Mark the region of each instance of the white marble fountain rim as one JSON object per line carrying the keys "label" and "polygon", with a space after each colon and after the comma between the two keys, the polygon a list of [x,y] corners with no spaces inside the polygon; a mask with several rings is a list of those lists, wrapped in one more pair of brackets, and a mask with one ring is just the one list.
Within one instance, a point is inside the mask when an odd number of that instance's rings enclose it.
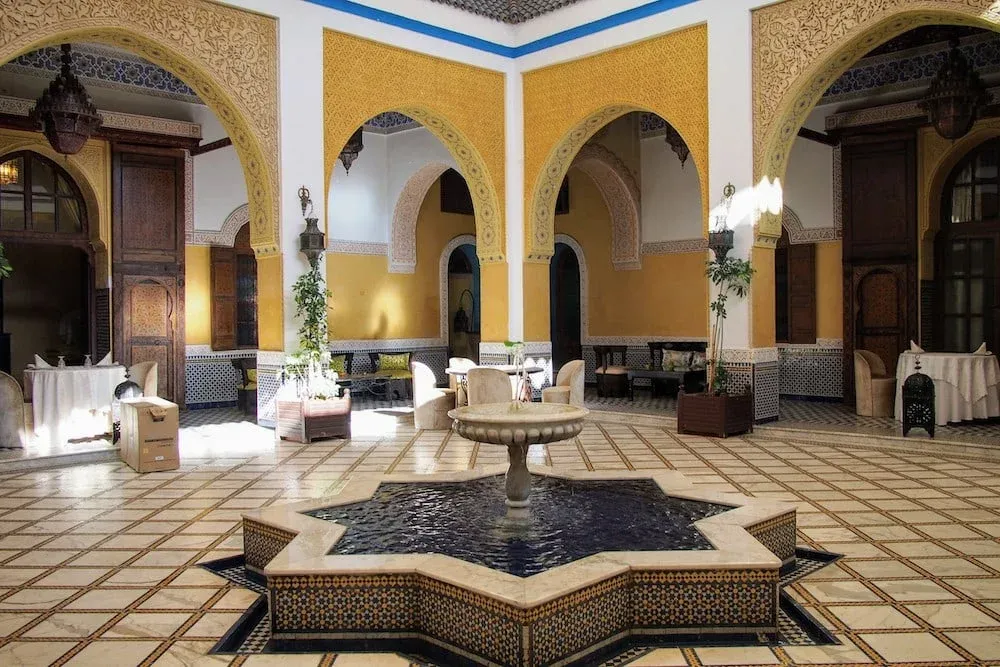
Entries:
{"label": "white marble fountain rim", "polygon": [[563,596],[630,570],[735,570],[780,568],[782,562],[745,528],[796,511],[793,505],[730,493],[698,489],[679,471],[555,471],[549,467],[529,466],[531,473],[572,480],[617,480],[652,479],[667,496],[727,505],[734,509],[698,521],[694,524],[713,546],[715,551],[615,551],[601,552],[526,578],[440,554],[366,555],[328,555],[346,529],[341,525],[306,515],[307,511],[368,501],[382,482],[458,482],[505,474],[506,464],[453,473],[427,474],[355,474],[339,493],[321,498],[268,507],[244,513],[243,518],[297,535],[264,569],[265,576],[365,575],[417,573],[526,609]]}
{"label": "white marble fountain rim", "polygon": [[448,412],[449,417],[473,424],[522,425],[559,424],[584,419],[591,412],[585,408],[565,404],[549,403],[518,403],[508,402],[482,404],[457,408]]}

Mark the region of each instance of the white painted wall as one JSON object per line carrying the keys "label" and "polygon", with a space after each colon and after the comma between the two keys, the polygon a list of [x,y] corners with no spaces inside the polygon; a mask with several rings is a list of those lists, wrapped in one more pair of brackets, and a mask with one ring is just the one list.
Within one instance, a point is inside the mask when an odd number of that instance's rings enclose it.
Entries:
{"label": "white painted wall", "polygon": [[349,174],[345,174],[342,164],[338,160],[329,190],[328,235],[330,239],[364,242],[388,243],[395,206],[404,187],[415,173],[429,163],[438,162],[457,168],[454,158],[437,138],[423,127],[387,135],[364,133],[365,147],[353,165]]}
{"label": "white painted wall", "polygon": [[[245,177],[235,149],[229,146],[194,157],[194,225],[196,230],[219,230],[232,211],[248,201]],[[192,121],[202,124],[203,144],[228,136],[213,112],[207,107],[192,105]]]}
{"label": "white painted wall", "polygon": [[784,203],[798,215],[805,229],[833,227],[833,148],[822,144],[799,137],[794,141],[788,164],[784,189]]}
{"label": "white painted wall", "polygon": [[640,143],[641,175],[641,220],[642,242],[651,242],[700,238],[703,234],[702,212],[699,175],[693,161],[689,158],[682,169],[680,161],[661,135],[644,139]]}

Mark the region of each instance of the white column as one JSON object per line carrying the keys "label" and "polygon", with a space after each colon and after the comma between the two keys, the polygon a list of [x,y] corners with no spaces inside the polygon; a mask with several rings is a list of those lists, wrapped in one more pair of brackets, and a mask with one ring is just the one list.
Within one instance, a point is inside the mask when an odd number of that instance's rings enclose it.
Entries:
{"label": "white column", "polygon": [[[303,184],[310,190],[313,207],[312,215],[321,221],[320,230],[324,228],[324,203],[327,184],[324,177],[323,68],[323,29],[321,21],[316,20],[315,11],[287,12],[279,19],[281,135],[281,181],[279,187],[282,216],[281,239],[284,316],[284,346],[287,353],[296,350],[298,324],[294,316],[294,303],[291,288],[296,279],[309,269],[307,259],[298,251],[299,237],[305,225],[297,192]],[[319,265],[325,276],[325,256]]]}
{"label": "white column", "polygon": [[524,216],[525,189],[524,184],[524,124],[522,75],[513,60],[506,73],[505,92],[505,119],[506,173],[505,178],[506,200],[505,220],[506,230],[506,257],[508,265],[508,338],[516,341],[524,339],[524,299],[523,282],[524,236],[525,225]]}
{"label": "white column", "polygon": [[[748,7],[732,7],[732,0],[713,0],[718,9],[711,12],[708,27],[709,167],[710,230],[714,228],[718,204],[728,183],[735,185],[736,193],[728,221],[729,227],[735,229],[735,248],[729,255],[748,259],[753,242],[753,227],[756,195],[753,180],[753,164],[751,14]],[[750,347],[751,325],[749,302],[729,297],[724,346],[731,349],[745,349]]]}

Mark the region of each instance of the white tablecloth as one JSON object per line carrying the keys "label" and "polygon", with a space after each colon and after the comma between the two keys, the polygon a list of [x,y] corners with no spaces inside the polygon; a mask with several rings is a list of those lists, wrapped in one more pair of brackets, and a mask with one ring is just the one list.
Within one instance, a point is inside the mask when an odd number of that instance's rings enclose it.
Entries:
{"label": "white tablecloth", "polygon": [[36,435],[61,439],[92,437],[108,432],[110,423],[110,414],[114,388],[126,379],[124,366],[102,366],[31,369],[25,371],[25,383],[31,386],[32,399],[33,427]]}
{"label": "white tablecloth", "polygon": [[896,373],[897,382],[895,406],[895,416],[898,421],[902,421],[902,388],[907,377],[916,371],[916,360],[919,355],[921,372],[934,379],[935,395],[935,417],[937,425],[1000,416],[1000,365],[995,355],[983,355],[952,353],[923,353],[916,355],[910,352],[905,352],[899,356]]}

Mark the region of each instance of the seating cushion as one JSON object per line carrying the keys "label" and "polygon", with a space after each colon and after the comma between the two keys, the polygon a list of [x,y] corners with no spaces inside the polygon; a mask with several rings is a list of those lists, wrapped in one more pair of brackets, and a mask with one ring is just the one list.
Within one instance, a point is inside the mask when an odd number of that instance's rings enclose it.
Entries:
{"label": "seating cushion", "polygon": [[595,374],[618,375],[627,375],[628,370],[627,367],[621,366],[608,366],[607,368],[603,367],[596,368]]}
{"label": "seating cushion", "polygon": [[542,390],[542,403],[554,403],[569,404],[570,400],[570,387],[566,386],[555,386],[553,387],[549,387]]}
{"label": "seating cushion", "polygon": [[663,370],[672,371],[679,371],[688,370],[691,365],[692,352],[669,350],[665,353],[663,361]]}
{"label": "seating cushion", "polygon": [[329,368],[340,375],[347,374],[346,365],[346,355],[341,355],[337,355],[331,356]]}
{"label": "seating cushion", "polygon": [[402,353],[400,354],[379,354],[379,366],[378,370],[383,371],[389,371],[404,370],[409,371],[410,353]]}
{"label": "seating cushion", "polygon": [[702,352],[693,352],[691,357],[690,366],[690,370],[705,370],[707,365],[706,357],[706,353]]}
{"label": "seating cushion", "polygon": [[257,382],[251,382],[244,385],[236,387],[238,390],[249,391],[255,391],[257,388]]}
{"label": "seating cushion", "polygon": [[246,371],[247,375],[247,380],[249,384],[256,384],[257,380],[257,369],[253,368]]}

